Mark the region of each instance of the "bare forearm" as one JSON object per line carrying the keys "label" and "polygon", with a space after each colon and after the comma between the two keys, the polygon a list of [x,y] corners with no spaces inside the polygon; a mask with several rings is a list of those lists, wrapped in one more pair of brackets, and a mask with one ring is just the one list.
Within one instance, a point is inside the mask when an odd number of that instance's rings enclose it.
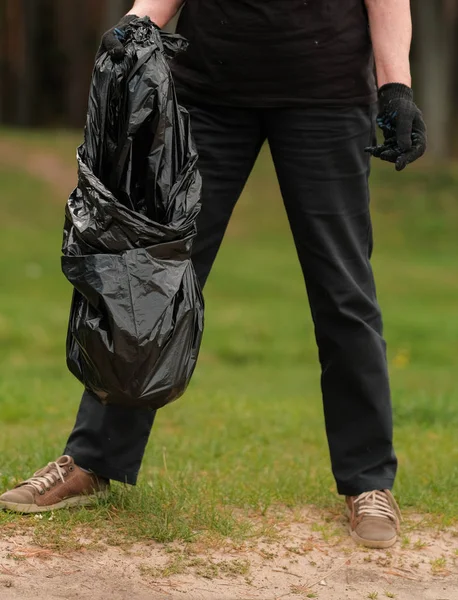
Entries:
{"label": "bare forearm", "polygon": [[410,5],[410,0],[364,0],[368,11],[371,36],[375,57],[378,85],[380,87],[388,83],[402,83],[410,87],[411,83],[410,62],[409,57],[412,35],[412,25]]}
{"label": "bare forearm", "polygon": [[162,28],[170,21],[177,12],[185,0],[136,0],[133,7],[128,14],[133,14],[139,17],[149,16],[152,21],[158,26]]}

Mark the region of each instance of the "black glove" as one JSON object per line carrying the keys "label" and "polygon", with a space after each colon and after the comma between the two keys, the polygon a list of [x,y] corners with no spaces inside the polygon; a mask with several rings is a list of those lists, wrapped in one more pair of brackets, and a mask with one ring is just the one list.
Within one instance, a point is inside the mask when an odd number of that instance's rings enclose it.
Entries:
{"label": "black glove", "polygon": [[125,28],[130,22],[138,18],[136,15],[129,14],[123,17],[116,26],[106,32],[102,37],[99,53],[105,51],[109,53],[113,61],[118,62],[124,58],[125,54],[125,48],[123,43],[126,35]]}
{"label": "black glove", "polygon": [[403,84],[395,83],[383,85],[379,90],[379,113],[376,122],[383,131],[384,141],[383,145],[365,148],[373,156],[389,162],[395,163],[397,172],[403,170],[406,166],[419,158],[425,153],[427,137],[426,132],[426,126],[421,112],[414,102],[412,89]]}

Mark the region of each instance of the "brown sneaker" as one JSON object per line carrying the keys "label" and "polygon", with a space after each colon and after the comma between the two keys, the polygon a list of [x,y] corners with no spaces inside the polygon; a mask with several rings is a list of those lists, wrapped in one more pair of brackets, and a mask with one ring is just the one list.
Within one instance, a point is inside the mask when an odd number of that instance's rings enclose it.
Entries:
{"label": "brown sneaker", "polygon": [[350,522],[351,537],[358,543],[370,548],[387,548],[393,546],[399,536],[401,516],[400,511],[394,498],[389,490],[376,490],[363,493],[357,496],[350,496],[346,497],[347,511]]}
{"label": "brown sneaker", "polygon": [[99,498],[105,495],[109,487],[109,482],[83,470],[75,464],[73,458],[64,455],[35,473],[31,478],[21,483],[11,490],[0,496],[0,508],[21,513],[35,513],[49,511],[74,506],[80,506],[92,504]]}

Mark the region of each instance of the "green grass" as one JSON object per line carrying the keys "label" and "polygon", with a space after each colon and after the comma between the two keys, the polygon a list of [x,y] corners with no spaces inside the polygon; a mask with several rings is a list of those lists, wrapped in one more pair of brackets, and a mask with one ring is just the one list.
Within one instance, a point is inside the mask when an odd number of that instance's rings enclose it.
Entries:
{"label": "green grass", "polygon": [[[99,526],[112,544],[135,539],[194,540],[199,534],[245,537],[268,528],[280,505],[294,508],[313,503],[333,512],[341,509],[331,474],[321,405],[317,353],[302,279],[268,154],[264,152],[242,198],[206,290],[206,331],[199,365],[187,395],[159,412],[136,490],[116,485],[109,500],[90,510],[64,511],[38,519],[0,514],[0,524],[33,525],[37,542],[60,548],[64,531],[67,544],[78,546],[80,528]],[[375,166],[372,182],[376,249],[374,263],[389,350],[396,429],[396,446],[401,465],[395,491],[403,507],[449,520],[457,514],[458,448],[456,437],[458,422],[458,310],[458,279],[455,260],[458,253],[458,173],[452,167],[433,170],[423,165],[399,175],[383,165]],[[60,454],[73,423],[82,387],[65,368],[65,337],[71,290],[60,271],[60,245],[65,197],[59,202],[51,188],[22,172],[0,170],[0,456],[0,487],[6,488]],[[57,137],[6,132],[15,142],[56,151],[70,161],[79,137],[61,132]]]}

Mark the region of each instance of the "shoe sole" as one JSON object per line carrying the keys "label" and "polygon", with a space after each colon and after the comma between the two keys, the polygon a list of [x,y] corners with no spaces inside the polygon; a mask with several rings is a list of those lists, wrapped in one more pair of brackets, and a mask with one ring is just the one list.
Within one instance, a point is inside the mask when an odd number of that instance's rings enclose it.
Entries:
{"label": "shoe sole", "polygon": [[34,504],[23,504],[10,502],[0,501],[0,508],[10,511],[27,514],[46,512],[67,508],[87,506],[92,505],[97,503],[97,501],[107,496],[107,492],[98,492],[90,495],[78,496],[71,497],[54,504],[53,505],[41,506]]}
{"label": "shoe sole", "polygon": [[[356,532],[351,529],[351,525],[349,525],[349,529],[350,535],[354,541],[358,544],[368,548],[375,549],[386,549],[392,547],[396,542],[398,538],[397,534],[392,538],[388,540],[368,540],[359,536]],[[347,516],[350,520],[351,515],[351,511],[350,511],[347,506],[346,511]]]}
{"label": "shoe sole", "polygon": [[392,547],[396,543],[397,539],[397,535],[393,538],[389,540],[379,541],[373,540],[369,540],[362,538],[355,532],[350,529],[350,534],[353,540],[358,544],[368,548],[377,549],[386,549]]}

